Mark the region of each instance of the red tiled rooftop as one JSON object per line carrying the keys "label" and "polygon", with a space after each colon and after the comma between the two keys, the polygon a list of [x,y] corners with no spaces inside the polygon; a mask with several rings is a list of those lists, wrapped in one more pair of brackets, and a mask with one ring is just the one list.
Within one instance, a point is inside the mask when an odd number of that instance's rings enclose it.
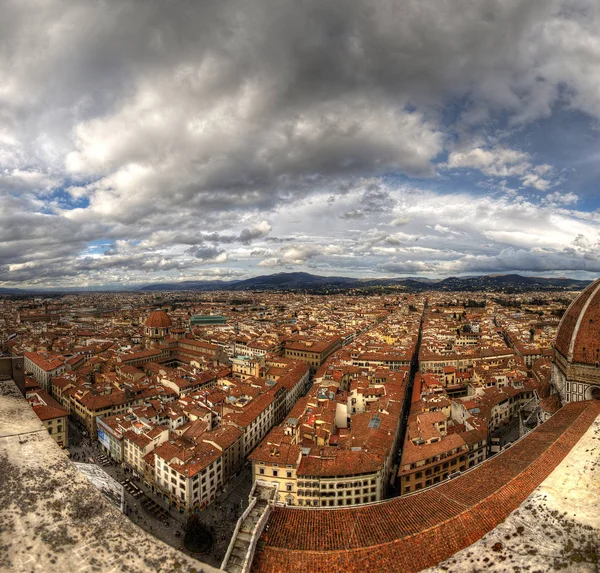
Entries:
{"label": "red tiled rooftop", "polygon": [[30,360],[39,367],[48,372],[60,367],[64,364],[64,358],[61,356],[51,355],[47,355],[41,354],[37,352],[27,352],[23,355]]}
{"label": "red tiled rooftop", "polygon": [[361,572],[367,570],[412,572],[434,565],[472,544],[503,521],[542,483],[570,451],[600,413],[600,402],[578,402],[567,404],[549,420],[508,449],[460,477],[423,492],[372,505],[338,510],[298,509],[275,507],[269,519],[269,528],[261,537],[253,565],[254,572],[316,572],[351,571]]}
{"label": "red tiled rooftop", "polygon": [[453,450],[460,451],[465,449],[465,441],[461,436],[455,433],[451,433],[438,441],[427,444],[415,445],[412,441],[408,440],[405,442],[402,456],[400,473],[404,465],[415,463],[422,460],[426,460],[430,458],[434,458],[445,453],[450,454]]}

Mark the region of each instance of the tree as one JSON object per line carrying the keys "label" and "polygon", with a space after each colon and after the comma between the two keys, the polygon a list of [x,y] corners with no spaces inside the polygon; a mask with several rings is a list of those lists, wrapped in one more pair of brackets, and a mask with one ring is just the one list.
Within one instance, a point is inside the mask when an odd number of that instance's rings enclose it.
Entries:
{"label": "tree", "polygon": [[184,545],[187,550],[198,553],[206,553],[212,547],[213,541],[213,537],[209,528],[202,523],[196,514],[191,514],[187,522],[185,528]]}

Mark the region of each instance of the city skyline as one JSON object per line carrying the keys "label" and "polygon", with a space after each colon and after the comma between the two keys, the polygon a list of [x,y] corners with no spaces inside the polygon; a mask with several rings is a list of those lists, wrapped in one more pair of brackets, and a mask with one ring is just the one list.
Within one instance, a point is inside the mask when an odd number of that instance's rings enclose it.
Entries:
{"label": "city skyline", "polygon": [[600,9],[592,1],[510,1],[381,4],[329,2],[282,5],[268,2],[208,5],[135,1],[77,6],[69,2],[7,2],[1,8],[0,92],[0,287],[57,288],[243,278],[289,271],[352,277],[451,276],[512,273],[592,279],[600,272],[600,197],[594,184],[598,177],[600,98]]}
{"label": "city skyline", "polygon": [[[59,572],[88,564],[125,570],[143,554],[141,569],[150,568],[144,542],[168,558],[177,558],[166,546],[192,551],[198,561],[167,569],[225,571],[363,571],[367,563],[382,570],[417,571],[488,562],[495,554],[498,572],[513,563],[540,570],[597,564],[598,523],[594,467],[600,408],[597,336],[600,308],[600,279],[580,291],[491,289],[462,291],[342,290],[322,297],[301,292],[99,292],[0,297],[0,402],[3,464],[8,480],[3,499],[4,569],[17,571],[25,560]],[[543,551],[531,551],[532,543],[549,536]],[[115,532],[133,530],[139,534],[116,537]],[[32,501],[21,510],[22,491]],[[123,551],[123,538],[134,548]]]}

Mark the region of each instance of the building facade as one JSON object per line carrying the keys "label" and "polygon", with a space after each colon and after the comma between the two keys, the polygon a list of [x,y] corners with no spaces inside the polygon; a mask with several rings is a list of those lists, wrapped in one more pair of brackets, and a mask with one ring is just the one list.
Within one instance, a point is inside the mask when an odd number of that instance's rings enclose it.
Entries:
{"label": "building facade", "polygon": [[552,372],[552,382],[564,403],[594,399],[600,401],[600,280],[596,280],[585,289],[571,304],[563,316],[559,326],[554,349]]}

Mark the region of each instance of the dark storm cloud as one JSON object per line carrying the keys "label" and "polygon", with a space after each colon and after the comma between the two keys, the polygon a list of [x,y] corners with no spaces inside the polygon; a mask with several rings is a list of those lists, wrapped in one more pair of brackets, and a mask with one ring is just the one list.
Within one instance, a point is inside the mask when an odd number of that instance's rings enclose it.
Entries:
{"label": "dark storm cloud", "polygon": [[214,262],[219,256],[224,254],[225,251],[216,247],[212,247],[206,246],[201,245],[187,250],[185,253],[193,256],[203,262]]}

